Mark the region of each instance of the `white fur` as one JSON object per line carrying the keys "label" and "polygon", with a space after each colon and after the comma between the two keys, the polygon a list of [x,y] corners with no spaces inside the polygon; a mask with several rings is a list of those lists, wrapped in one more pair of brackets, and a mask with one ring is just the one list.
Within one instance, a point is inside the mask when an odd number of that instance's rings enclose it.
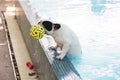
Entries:
{"label": "white fur", "polygon": [[82,53],[79,41],[76,35],[75,34],[70,28],[63,24],[59,24],[62,26],[57,30],[52,32],[54,33],[50,34],[55,40],[57,44],[58,45],[56,46],[61,48],[61,53],[55,58],[61,59],[61,60],[65,57],[67,53],[70,54],[74,55],[72,56],[80,55]]}

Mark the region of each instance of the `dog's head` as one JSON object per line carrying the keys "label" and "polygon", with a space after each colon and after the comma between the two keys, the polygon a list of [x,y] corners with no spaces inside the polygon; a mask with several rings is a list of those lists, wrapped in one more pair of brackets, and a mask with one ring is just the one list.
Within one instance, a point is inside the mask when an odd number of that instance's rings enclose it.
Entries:
{"label": "dog's head", "polygon": [[52,34],[61,27],[60,24],[53,23],[50,21],[42,21],[38,23],[39,25],[43,26],[44,30],[45,28],[45,33],[51,35]]}

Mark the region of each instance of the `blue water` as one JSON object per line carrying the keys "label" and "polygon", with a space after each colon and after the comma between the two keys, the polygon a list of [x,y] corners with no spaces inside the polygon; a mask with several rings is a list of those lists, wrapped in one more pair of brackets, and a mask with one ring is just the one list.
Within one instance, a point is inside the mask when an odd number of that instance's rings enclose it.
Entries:
{"label": "blue water", "polygon": [[91,10],[91,11],[98,15],[102,15],[106,9],[106,7],[107,6],[103,5],[107,3],[106,0],[91,0],[91,5],[92,3]]}
{"label": "blue water", "polygon": [[120,24],[120,0],[59,0],[29,0],[31,5],[36,12],[40,17],[42,19],[47,19],[59,22],[61,22],[68,25],[76,34],[78,37],[80,41],[82,49],[82,55],[77,57],[76,59],[68,55],[68,57],[71,61],[83,79],[84,80],[120,80],[120,34],[120,28],[119,30]]}

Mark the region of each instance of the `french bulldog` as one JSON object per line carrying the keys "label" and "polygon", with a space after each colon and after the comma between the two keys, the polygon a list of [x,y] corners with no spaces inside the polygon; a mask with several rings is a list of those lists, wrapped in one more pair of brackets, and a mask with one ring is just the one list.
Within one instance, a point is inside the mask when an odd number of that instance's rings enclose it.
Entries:
{"label": "french bulldog", "polygon": [[44,29],[46,34],[49,35],[51,35],[54,39],[57,44],[56,46],[51,46],[51,47],[54,51],[55,49],[58,50],[59,48],[59,55],[55,57],[60,60],[61,60],[65,57],[67,53],[69,54],[73,54],[71,55],[76,56],[81,55],[82,51],[81,52],[81,47],[77,36],[75,34],[70,28],[63,24],[55,23],[54,23],[50,21],[46,21],[48,20],[44,21],[41,21],[37,23],[42,26],[43,26]]}

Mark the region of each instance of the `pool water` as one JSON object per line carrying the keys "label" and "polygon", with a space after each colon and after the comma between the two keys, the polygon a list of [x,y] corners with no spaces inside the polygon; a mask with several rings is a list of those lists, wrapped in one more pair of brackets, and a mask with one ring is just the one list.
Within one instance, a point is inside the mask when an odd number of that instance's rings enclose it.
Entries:
{"label": "pool water", "polygon": [[40,18],[45,19],[51,20],[62,23],[66,24],[75,32],[78,37],[81,44],[82,50],[82,55],[77,57],[80,59],[76,59],[68,55],[68,57],[71,61],[75,67],[76,69],[80,74],[83,79],[84,80],[120,80],[120,34],[119,28],[120,26],[120,0],[60,0],[58,4],[58,0],[29,0],[31,5],[33,9],[40,17]]}

